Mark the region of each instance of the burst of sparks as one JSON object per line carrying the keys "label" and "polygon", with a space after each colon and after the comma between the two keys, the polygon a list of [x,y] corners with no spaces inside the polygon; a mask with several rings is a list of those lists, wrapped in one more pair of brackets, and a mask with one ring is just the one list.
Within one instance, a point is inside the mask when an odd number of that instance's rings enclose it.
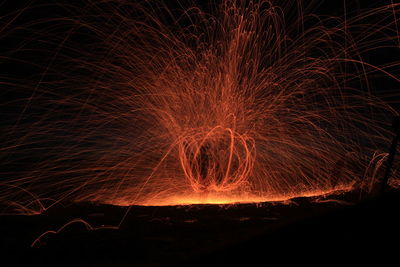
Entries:
{"label": "burst of sparks", "polygon": [[[8,140],[1,150],[4,166],[27,162],[23,169],[4,171],[0,192],[0,201],[21,210],[65,200],[80,201],[94,201],[119,205],[163,205],[203,203],[255,202],[325,194],[338,190],[349,190],[357,185],[370,188],[379,173],[391,135],[389,126],[392,116],[398,114],[389,105],[371,93],[369,82],[379,76],[399,82],[399,62],[395,60],[389,64],[376,66],[363,58],[364,53],[388,46],[396,47],[399,35],[396,29],[400,4],[390,4],[352,16],[324,17],[314,14],[300,1],[279,5],[274,1],[223,1],[208,13],[197,7],[173,10],[159,3],[145,2],[139,4],[117,0],[113,1],[88,1],[84,8],[71,4],[60,7],[71,16],[33,21],[13,29],[12,22],[21,12],[2,18],[0,40],[22,29],[32,35],[28,43],[45,43],[45,47],[35,47],[37,53],[50,53],[49,61],[25,63],[44,69],[36,86],[5,76],[1,85],[28,96],[3,104],[3,107],[22,107],[17,118],[8,125]],[[24,42],[1,61],[8,62],[23,48]],[[55,49],[49,52],[46,45]]]}

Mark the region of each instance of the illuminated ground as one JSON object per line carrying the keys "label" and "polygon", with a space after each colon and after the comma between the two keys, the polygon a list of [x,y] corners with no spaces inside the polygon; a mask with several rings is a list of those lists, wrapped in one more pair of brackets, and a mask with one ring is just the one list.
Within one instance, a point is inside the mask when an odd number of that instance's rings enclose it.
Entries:
{"label": "illuminated ground", "polygon": [[[45,231],[56,230],[69,221],[75,218],[83,219],[95,227],[102,225],[117,225],[127,208],[104,205],[78,204],[51,209],[41,216],[2,216],[0,222],[2,240],[0,249],[7,256],[2,258],[6,263],[9,255],[13,266],[20,264],[58,266],[130,266],[134,265],[147,266],[174,265],[191,266],[195,265],[208,266],[242,262],[248,264],[263,260],[271,262],[280,261],[317,261],[315,254],[331,257],[330,262],[350,256],[354,259],[364,261],[371,257],[386,259],[394,256],[391,251],[397,251],[400,234],[398,226],[400,222],[394,211],[398,210],[400,194],[396,191],[379,200],[355,204],[360,196],[359,192],[348,193],[328,198],[298,198],[285,203],[267,203],[231,205],[197,205],[153,207],[133,206],[119,230],[105,229],[89,232],[82,223],[71,224],[58,234],[47,234],[33,248],[29,248],[32,241]],[[361,254],[369,257],[358,258]]]}

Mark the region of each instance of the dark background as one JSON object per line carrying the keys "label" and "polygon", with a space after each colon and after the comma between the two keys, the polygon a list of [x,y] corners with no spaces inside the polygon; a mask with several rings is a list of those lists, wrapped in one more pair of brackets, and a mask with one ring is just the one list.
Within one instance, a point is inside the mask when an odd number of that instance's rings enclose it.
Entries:
{"label": "dark background", "polygon": [[[183,266],[241,264],[247,266],[256,264],[275,265],[286,262],[325,265],[332,262],[343,265],[350,260],[355,264],[366,263],[373,259],[383,263],[397,255],[399,248],[398,193],[395,192],[379,200],[371,200],[361,204],[348,206],[340,204],[343,199],[353,204],[358,202],[358,196],[338,196],[339,203],[320,204],[304,199],[295,200],[291,205],[269,204],[259,207],[254,205],[181,207],[135,207],[120,230],[87,231],[82,225],[73,226],[59,235],[50,235],[34,249],[29,246],[36,237],[47,230],[56,230],[73,218],[84,218],[96,225],[117,223],[127,209],[123,208],[87,204],[58,207],[39,216],[0,216],[0,234],[2,238],[0,248],[0,266],[34,265],[67,266],[86,266],[179,265]],[[38,120],[45,110],[42,103],[28,102],[33,93],[31,85],[61,79],[51,69],[54,64],[52,55],[59,47],[62,36],[48,42],[39,33],[44,29],[50,29],[54,26],[52,19],[70,15],[69,1],[8,1],[0,1],[0,144],[5,147],[25,132],[16,133],[14,126]],[[399,83],[384,76],[370,80],[373,93],[387,101],[399,112]],[[0,157],[0,179],[6,179],[17,169],[23,169],[33,162],[15,162],[20,157],[15,150],[11,156],[8,150],[2,150]],[[399,48],[381,48],[363,55],[368,62],[376,66],[400,60]],[[326,0],[313,5],[313,12],[322,15],[340,15],[344,13],[343,1],[330,1]],[[382,1],[362,0],[356,1],[346,1],[346,8],[349,17],[356,15],[362,10],[382,5]],[[76,32],[68,44],[81,44],[82,50],[89,49],[97,41],[83,30]],[[168,1],[167,5],[172,9],[189,6],[186,1]],[[60,48],[66,57],[81,57],[78,51]],[[204,1],[197,1],[206,10],[212,10],[213,6]],[[56,65],[57,70],[63,70],[65,76],[71,71],[68,67]],[[62,35],[67,28],[60,27],[51,30]],[[398,67],[393,69],[394,75],[399,73]],[[85,5],[74,1],[74,6]],[[23,151],[28,151],[30,146],[25,146]],[[38,152],[36,158],[43,161]],[[48,75],[42,76],[48,70]],[[87,75],[83,72],[78,75]]]}

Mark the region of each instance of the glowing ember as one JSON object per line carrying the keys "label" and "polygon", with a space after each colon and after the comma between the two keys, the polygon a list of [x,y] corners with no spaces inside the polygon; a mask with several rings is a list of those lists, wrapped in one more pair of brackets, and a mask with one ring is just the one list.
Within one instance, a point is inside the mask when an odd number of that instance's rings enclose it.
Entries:
{"label": "glowing ember", "polygon": [[[11,29],[4,27],[0,39],[20,29],[33,35],[29,42],[39,55],[44,52],[51,61],[27,62],[44,70],[31,90],[31,82],[9,76],[3,84],[15,91],[28,91],[29,95],[7,103],[3,107],[22,107],[16,119],[9,126],[10,138],[1,150],[4,166],[17,166],[13,171],[6,171],[0,194],[0,201],[19,208],[39,205],[43,210],[51,204],[42,204],[50,199],[52,203],[62,201],[91,201],[121,205],[167,205],[205,203],[234,203],[285,200],[293,197],[323,195],[331,192],[359,187],[369,190],[381,175],[380,167],[384,161],[391,136],[390,125],[392,117],[398,114],[388,103],[373,95],[374,89],[368,85],[375,78],[384,77],[398,83],[399,62],[376,66],[363,58],[365,53],[398,45],[397,20],[400,4],[389,4],[357,15],[347,14],[337,17],[319,17],[300,1],[279,5],[273,1],[224,1],[208,13],[197,7],[172,9],[157,2],[132,3],[128,1],[88,1],[85,7],[69,5],[59,7],[69,14]],[[20,55],[16,48],[8,59],[0,59],[6,62]],[[40,47],[44,39],[50,49]],[[30,162],[21,169],[18,162]],[[395,171],[393,183],[400,178]],[[43,29],[37,31],[37,25],[43,25]]]}

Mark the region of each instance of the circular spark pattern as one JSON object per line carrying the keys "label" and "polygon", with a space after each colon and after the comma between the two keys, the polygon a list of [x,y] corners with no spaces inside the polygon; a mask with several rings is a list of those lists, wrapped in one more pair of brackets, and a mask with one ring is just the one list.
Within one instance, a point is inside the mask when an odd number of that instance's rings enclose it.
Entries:
{"label": "circular spark pattern", "polygon": [[230,129],[217,126],[209,131],[202,135],[201,131],[196,129],[189,137],[182,140],[179,146],[179,157],[181,161],[182,168],[193,189],[197,192],[206,190],[213,191],[230,191],[235,189],[244,183],[249,179],[255,160],[255,145],[253,140],[246,136],[242,136]]}

